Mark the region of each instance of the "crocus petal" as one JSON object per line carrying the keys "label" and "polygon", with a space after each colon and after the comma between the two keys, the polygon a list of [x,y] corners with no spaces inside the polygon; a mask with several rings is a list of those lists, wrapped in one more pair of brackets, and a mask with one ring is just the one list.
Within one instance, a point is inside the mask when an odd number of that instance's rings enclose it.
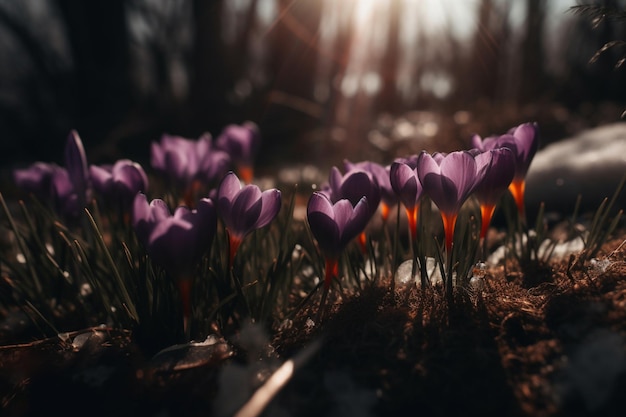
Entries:
{"label": "crocus petal", "polygon": [[148,250],[152,260],[163,267],[168,273],[177,278],[180,278],[188,275],[195,265],[194,255],[196,252],[193,225],[189,222],[171,217],[159,223],[155,228],[150,237],[148,245]]}
{"label": "crocus petal", "polygon": [[247,185],[242,188],[241,184],[238,177],[233,172],[229,172],[222,181],[219,188],[217,202],[218,212],[230,234],[240,240],[253,230],[267,225],[275,216],[280,208],[280,191],[273,189],[262,193],[256,185]]}
{"label": "crocus petal", "polygon": [[325,190],[328,194],[333,202],[336,201],[335,198],[339,199],[340,197],[333,195],[334,192],[340,190],[342,182],[342,175],[338,168],[334,166],[330,169],[329,178],[329,185],[330,189]]}
{"label": "crocus petal", "polygon": [[50,198],[52,193],[51,182],[54,175],[54,172],[62,168],[52,163],[37,162],[24,169],[17,169],[12,172],[16,186],[26,192],[31,192],[41,198]]}
{"label": "crocus petal", "polygon": [[192,221],[194,213],[188,207],[184,206],[178,206],[174,211],[173,218],[178,219],[192,223]]}
{"label": "crocus petal", "polygon": [[156,170],[161,171],[165,171],[165,152],[163,147],[159,144],[153,141],[150,146],[150,163],[152,167]]}
{"label": "crocus petal", "polygon": [[184,214],[177,217],[173,216],[163,220],[158,223],[150,235],[149,242],[148,240],[149,245],[153,245],[155,241],[161,239],[166,235],[173,247],[174,246],[179,246],[186,243],[186,232],[192,229],[193,225],[191,222],[183,218]]}
{"label": "crocus petal", "polygon": [[139,164],[134,163],[122,166],[118,170],[114,170],[114,179],[121,187],[124,193],[133,195],[139,192],[145,192],[148,187],[148,179],[146,174]]}
{"label": "crocus petal", "polygon": [[[230,171],[225,176],[222,180],[219,187],[218,192],[218,210],[224,211],[229,210],[237,194],[241,191],[242,187],[240,180],[234,172]],[[222,209],[222,204],[224,206]]]}
{"label": "crocus petal", "polygon": [[483,145],[483,141],[481,137],[479,135],[475,134],[474,134],[470,140],[470,143],[471,147],[478,149],[481,151],[484,151]]}
{"label": "crocus petal", "polygon": [[238,164],[251,165],[260,145],[260,135],[258,127],[255,123],[249,121],[239,125],[233,124],[226,126],[222,132],[215,141],[216,147],[227,152],[234,161]]}
{"label": "crocus petal", "polygon": [[88,186],[88,171],[87,160],[83,144],[78,134],[75,130],[72,130],[68,137],[65,149],[65,160],[66,168],[68,172],[70,180],[79,199],[85,199]]}
{"label": "crocus petal", "polygon": [[449,214],[457,213],[477,183],[476,170],[476,163],[472,154],[468,152],[459,151],[450,153],[440,160],[441,166],[437,164],[436,159],[432,156],[423,151],[418,160],[418,175],[424,190],[438,207],[443,212]]}
{"label": "crocus petal", "polygon": [[199,164],[198,173],[199,178],[208,182],[212,182],[220,178],[226,173],[231,161],[229,156],[226,152],[217,150],[212,150],[206,154]]}
{"label": "crocus petal", "polygon": [[[448,199],[444,193],[442,182],[442,177],[439,166],[429,153],[423,152],[420,156],[417,168],[419,178],[424,190],[437,206],[443,211],[449,210],[452,208],[447,204]],[[453,198],[456,199],[456,191],[455,189]]]}
{"label": "crocus petal", "polygon": [[315,192],[309,200],[307,208],[307,216],[311,230],[320,248],[327,256],[336,258],[349,242],[362,232],[370,218],[369,209],[366,197],[363,197],[354,208],[348,199],[343,199],[340,200],[333,205],[327,196],[319,192]]}
{"label": "crocus petal", "polygon": [[186,182],[190,180],[188,172],[189,172],[190,160],[184,154],[175,152],[167,152],[164,157],[165,159],[165,165],[167,173],[171,175],[177,180],[181,182]]}
{"label": "crocus petal", "polygon": [[535,123],[525,123],[520,125],[512,132],[517,146],[517,160],[518,162],[516,174],[516,179],[525,176],[537,150],[539,145],[539,136],[538,125]]}
{"label": "crocus petal", "polygon": [[415,171],[405,163],[394,162],[391,167],[390,176],[390,181],[394,191],[404,205],[408,208],[414,207],[421,197],[422,192],[421,185]]}
{"label": "crocus petal", "polygon": [[[477,170],[483,170],[488,169],[488,167],[492,164],[493,160],[493,153],[490,151],[486,151],[484,152],[480,152],[475,155],[475,159]],[[511,153],[509,149],[509,153]]]}
{"label": "crocus petal", "polygon": [[63,199],[68,197],[70,194],[74,193],[74,188],[69,175],[70,175],[66,169],[60,168],[54,172],[51,180],[53,192],[57,198]]}
{"label": "crocus petal", "polygon": [[92,181],[92,185],[97,192],[104,193],[109,188],[113,178],[110,171],[102,167],[91,165],[89,168],[89,174]]}
{"label": "crocus petal", "polygon": [[261,191],[256,186],[245,186],[237,196],[231,207],[231,214],[230,216],[231,224],[226,224],[230,232],[239,237],[242,238],[254,229],[254,226],[258,219],[262,209]]}
{"label": "crocus petal", "polygon": [[350,220],[354,209],[351,202],[346,199],[342,199],[333,204],[334,220],[338,227],[341,235],[346,225]]}
{"label": "crocus petal", "polygon": [[332,204],[329,197],[325,194],[320,192],[314,192],[310,198],[307,207],[307,214],[313,212],[319,212],[323,214],[332,219],[334,219],[334,213]]}
{"label": "crocus petal", "polygon": [[369,206],[373,213],[378,207],[380,200],[380,192],[377,184],[374,182],[372,177],[366,171],[350,171],[344,178],[340,190],[340,197],[348,199],[354,207],[363,196],[367,196]]}
{"label": "crocus petal", "polygon": [[165,219],[170,216],[170,212],[168,206],[163,200],[159,199],[155,199],[150,202],[149,208],[150,206],[150,220],[154,222],[159,222]]}
{"label": "crocus petal", "polygon": [[310,197],[307,209],[307,217],[311,231],[317,241],[319,246],[322,251],[333,256],[337,256],[340,249],[340,230],[335,220],[333,207],[330,201],[324,194],[316,192]]}
{"label": "crocus petal", "polygon": [[408,157],[398,158],[393,162],[403,163],[407,165],[412,169],[416,169],[417,167],[417,162],[419,158],[419,154],[413,154],[415,155],[411,155]]}
{"label": "crocus petal", "polygon": [[474,190],[474,194],[482,205],[495,206],[503,193],[504,193],[513,179],[515,172],[515,156],[509,148],[500,148],[487,151],[475,157],[479,171],[486,171],[480,182]]}
{"label": "crocus petal", "polygon": [[309,212],[308,219],[311,231],[317,241],[320,248],[324,253],[334,256],[338,255],[341,249],[340,244],[340,234],[338,226],[333,219],[329,218],[326,214],[319,212]]}
{"label": "crocus petal", "polygon": [[370,217],[369,213],[370,209],[368,206],[367,198],[363,197],[357,204],[352,211],[349,221],[343,226],[343,230],[341,230],[341,246],[344,247],[364,230],[368,222]]}
{"label": "crocus petal", "polygon": [[138,193],[134,200],[133,207],[133,225],[138,238],[144,246],[155,263],[159,264],[170,274],[177,278],[187,277],[204,253],[209,250],[216,230],[216,212],[212,201],[208,199],[201,199],[198,203],[198,209],[191,210],[183,206],[178,207],[173,215],[169,215],[169,210],[162,200],[156,199],[148,204],[145,195]]}
{"label": "crocus petal", "polygon": [[373,181],[377,184],[380,192],[380,196],[382,201],[389,205],[395,204],[397,201],[397,197],[390,182],[390,166],[384,166],[374,162],[368,161],[353,163],[347,160],[344,160],[344,165],[346,172],[362,170],[368,173]]}
{"label": "crocus petal", "polygon": [[262,205],[262,209],[260,214],[254,227],[256,229],[262,228],[271,222],[277,215],[280,210],[282,201],[281,200],[281,193],[278,189],[265,190],[261,195]]}
{"label": "crocus petal", "polygon": [[447,155],[448,154],[440,152],[436,152],[432,154],[432,156],[435,162],[440,165],[442,161]]}
{"label": "crocus petal", "polygon": [[139,240],[144,246],[147,246],[148,241],[151,230],[150,220],[151,216],[151,211],[150,206],[145,195],[139,192],[135,197],[133,202],[132,217],[132,224]]}
{"label": "crocus petal", "polygon": [[442,159],[440,165],[442,176],[449,178],[452,182],[457,191],[456,200],[465,200],[474,188],[476,181],[476,163],[473,156],[467,152],[462,151],[460,152],[452,152]]}

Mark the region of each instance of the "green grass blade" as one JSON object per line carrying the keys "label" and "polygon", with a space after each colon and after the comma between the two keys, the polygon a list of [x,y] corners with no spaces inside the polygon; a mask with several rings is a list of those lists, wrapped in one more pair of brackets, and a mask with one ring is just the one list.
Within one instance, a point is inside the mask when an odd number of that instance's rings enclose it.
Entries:
{"label": "green grass blade", "polygon": [[26,250],[21,233],[20,233],[14,220],[9,210],[2,193],[0,193],[0,203],[7,217],[11,229],[15,235],[15,239],[19,249],[25,259],[26,264],[31,276],[33,283],[38,294],[42,294],[43,290],[43,287],[40,280],[38,275],[35,270],[29,258],[29,254]]}
{"label": "green grass blade", "polygon": [[139,323],[139,317],[135,308],[135,304],[131,298],[126,287],[126,284],[122,278],[100,231],[93,217],[87,208],[85,212],[88,218],[90,224],[97,239],[97,241],[102,251],[114,277],[118,285],[118,289],[121,293],[123,303],[130,317],[135,323]]}

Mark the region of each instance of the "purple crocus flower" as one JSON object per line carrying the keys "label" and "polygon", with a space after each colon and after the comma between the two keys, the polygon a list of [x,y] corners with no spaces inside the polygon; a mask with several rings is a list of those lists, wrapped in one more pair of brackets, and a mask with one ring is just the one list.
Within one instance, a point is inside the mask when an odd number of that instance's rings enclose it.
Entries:
{"label": "purple crocus flower", "polygon": [[242,185],[236,174],[231,171],[223,178],[218,190],[217,205],[219,215],[224,223],[228,233],[230,248],[230,265],[232,266],[235,255],[241,243],[247,234],[268,224],[276,217],[281,207],[281,192],[275,188],[261,192],[257,185]]}
{"label": "purple crocus flower", "polygon": [[524,123],[509,130],[507,134],[499,136],[492,136],[482,140],[479,135],[474,135],[471,141],[471,145],[475,148],[484,151],[504,147],[511,149],[515,156],[516,163],[515,173],[509,189],[515,200],[519,213],[523,218],[525,210],[524,205],[525,181],[525,177],[530,165],[539,145],[539,129],[537,123]]}
{"label": "purple crocus flower", "polygon": [[24,192],[33,194],[40,199],[52,199],[52,179],[56,170],[64,169],[53,163],[37,162],[24,169],[17,169],[13,171],[13,175],[14,181],[18,188]]}
{"label": "purple crocus flower", "polygon": [[[342,199],[348,199],[353,206],[357,204],[364,195],[367,198],[369,210],[369,219],[371,219],[376,212],[380,203],[381,197],[380,188],[373,174],[363,169],[355,168],[348,170],[343,176],[337,167],[332,167],[329,176],[329,182],[325,188],[320,191],[327,195],[331,202],[335,203]],[[359,235],[359,243],[363,252],[366,253],[366,238],[365,231]]]}
{"label": "purple crocus flower", "polygon": [[367,197],[370,219],[376,211],[380,202],[381,197],[379,185],[374,179],[372,174],[362,169],[355,169],[349,170],[343,176],[337,167],[332,167],[329,176],[329,182],[326,188],[321,191],[328,196],[331,202],[335,203],[342,199],[347,199],[354,206],[360,201],[363,196]]}
{"label": "purple crocus flower", "polygon": [[460,151],[452,152],[444,156],[438,155],[431,155],[424,151],[419,156],[417,166],[418,175],[424,191],[439,208],[443,222],[446,241],[446,248],[449,254],[452,246],[455,225],[458,214],[463,204],[475,188],[482,180],[486,171],[487,167],[478,167],[473,155],[467,151]]}
{"label": "purple crocus flower", "polygon": [[76,218],[80,215],[80,211],[85,207],[85,197],[79,199],[79,195],[75,190],[74,185],[68,171],[64,168],[59,169],[54,171],[52,177],[51,186],[54,203],[58,212],[63,214],[72,218]]}
{"label": "purple crocus flower", "polygon": [[251,183],[253,178],[253,167],[254,159],[259,148],[261,139],[259,130],[257,125],[251,121],[247,121],[240,125],[232,124],[225,127],[220,135],[216,139],[215,144],[217,148],[226,151],[236,166],[239,174],[247,185]]}
{"label": "purple crocus flower", "polygon": [[191,312],[190,303],[191,280],[193,271],[203,254],[209,251],[215,234],[217,217],[213,202],[209,199],[200,199],[194,211],[180,205],[172,215],[164,201],[156,198],[149,203],[144,193],[139,193],[134,197],[133,208],[133,226],[139,240],[146,249],[152,260],[159,265],[176,280],[182,302],[184,317],[188,318]]}
{"label": "purple crocus flower", "polygon": [[120,207],[124,210],[130,206],[138,192],[145,192],[148,187],[148,179],[146,174],[140,164],[127,159],[121,159],[111,166],[99,166],[91,165],[89,170],[92,181],[93,188],[103,196],[109,202],[118,202]]}
{"label": "purple crocus flower", "polygon": [[416,167],[414,169],[407,163],[400,160],[395,162],[391,165],[390,176],[390,182],[396,194],[405,207],[409,225],[412,240],[415,240],[417,233],[418,216],[421,198],[423,193],[423,189],[419,179]]}
{"label": "purple crocus flower", "polygon": [[210,134],[206,133],[197,140],[193,140],[166,134],[162,135],[160,143],[151,143],[151,164],[154,169],[166,174],[173,179],[176,184],[184,189],[184,201],[189,206],[193,205],[193,197],[199,190],[203,182],[210,183],[217,181],[226,171],[230,163],[230,159],[227,153],[212,147]]}
{"label": "purple crocus flower", "polygon": [[381,214],[383,219],[386,223],[389,214],[390,208],[398,202],[398,198],[390,182],[390,165],[386,166],[370,161],[364,161],[356,163],[352,163],[348,160],[344,161],[344,165],[346,172],[357,170],[362,170],[370,174],[371,178],[378,186],[380,193],[380,200]]}
{"label": "purple crocus flower", "polygon": [[310,198],[307,207],[307,217],[310,228],[325,258],[325,266],[324,289],[318,314],[318,322],[321,318],[326,299],[332,280],[338,276],[338,260],[342,252],[348,244],[351,241],[363,231],[370,218],[370,210],[368,206],[367,197],[361,197],[354,206],[348,199],[341,199],[333,204],[327,194],[320,192],[314,192]]}
{"label": "purple crocus flower", "polygon": [[87,160],[82,142],[76,131],[71,131],[68,137],[65,148],[65,167],[60,167],[55,164],[39,162],[26,169],[14,171],[14,177],[17,185],[27,191],[32,192],[40,198],[51,199],[59,212],[69,217],[78,217],[90,198],[90,183],[87,168]]}
{"label": "purple crocus flower", "polygon": [[77,197],[79,203],[82,207],[86,206],[87,201],[90,190],[89,174],[88,169],[87,160],[83,144],[77,132],[73,129],[69,135],[65,149],[65,166]]}
{"label": "purple crocus flower", "polygon": [[502,195],[508,188],[513,178],[515,171],[515,156],[509,148],[499,148],[482,152],[475,156],[478,171],[485,169],[485,174],[483,179],[476,187],[473,192],[480,205],[482,221],[481,226],[480,238],[485,238],[487,231],[497,203]]}
{"label": "purple crocus flower", "polygon": [[362,197],[354,207],[348,199],[342,199],[333,204],[326,194],[315,191],[309,200],[307,208],[307,216],[311,230],[318,243],[320,248],[327,258],[338,259],[340,254],[350,241],[363,231],[369,219],[369,209],[366,197]]}

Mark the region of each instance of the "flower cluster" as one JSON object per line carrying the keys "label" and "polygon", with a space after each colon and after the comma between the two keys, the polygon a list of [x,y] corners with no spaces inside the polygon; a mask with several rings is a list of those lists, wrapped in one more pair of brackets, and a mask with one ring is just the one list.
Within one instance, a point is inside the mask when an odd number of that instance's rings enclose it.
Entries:
{"label": "flower cluster", "polygon": [[253,176],[253,166],[254,158],[259,149],[260,137],[258,128],[253,122],[246,122],[241,125],[228,125],[214,141],[209,133],[205,133],[199,139],[194,140],[167,134],[163,134],[160,141],[151,143],[151,166],[169,180],[175,188],[183,190],[183,201],[190,207],[197,196],[207,192],[211,186],[217,184],[223,177],[231,166],[235,167],[246,183],[251,183]]}
{"label": "flower cluster", "polygon": [[[378,166],[371,162],[346,164],[347,172],[342,176],[337,167],[331,170],[329,182],[322,192],[314,193],[309,201],[308,219],[311,230],[327,260],[325,289],[336,275],[336,260],[352,239],[363,231],[367,223],[378,208],[382,194],[386,205],[399,201],[405,206],[412,241],[416,239],[420,202],[427,196],[438,208],[441,216],[445,238],[445,249],[448,255],[448,290],[451,291],[451,256],[457,219],[462,206],[471,195],[475,196],[481,207],[482,221],[480,238],[484,239],[497,203],[504,192],[509,189],[517,204],[520,216],[524,216],[524,179],[531,161],[538,147],[538,128],[536,123],[525,123],[514,128],[504,135],[490,137],[484,140],[477,136],[472,137],[473,149],[453,152],[447,154],[439,153],[430,154],[424,151],[420,154],[398,159],[388,167]],[[387,218],[388,206],[382,209],[383,219]]]}
{"label": "flower cluster", "polygon": [[14,171],[14,179],[17,186],[22,190],[33,194],[45,202],[50,202],[59,213],[68,218],[74,218],[78,217],[91,200],[94,191],[103,197],[104,202],[114,203],[122,212],[129,209],[135,194],[146,191],[148,187],[148,178],[142,167],[138,163],[125,159],[121,160],[110,166],[88,166],[87,160],[83,144],[77,132],[72,130],[68,137],[65,148],[65,167],[61,167],[53,163],[37,162],[25,169],[18,169]]}
{"label": "flower cluster", "polygon": [[277,215],[281,206],[281,192],[275,189],[262,192],[255,184],[243,185],[235,173],[229,170],[231,164],[240,169],[248,183],[252,180],[253,157],[258,150],[260,137],[257,126],[248,121],[242,125],[228,125],[214,142],[208,133],[195,140],[164,134],[160,141],[151,143],[151,165],[154,170],[167,178],[174,190],[183,189],[183,204],[171,210],[164,198],[156,198],[148,202],[149,183],[147,174],[138,163],[123,158],[110,165],[88,165],[82,141],[75,130],[70,133],[65,150],[65,168],[51,163],[38,162],[27,168],[14,170],[14,178],[18,187],[53,205],[58,214],[76,219],[92,202],[92,196],[105,210],[111,210],[113,222],[122,219],[134,229],[137,239],[155,265],[159,266],[178,286],[185,322],[190,317],[192,284],[195,271],[202,257],[209,252],[216,234],[218,216],[228,233],[230,244],[230,266],[240,244],[250,232],[268,225]]}
{"label": "flower cluster", "polygon": [[[208,133],[195,140],[165,134],[150,148],[151,166],[172,187],[159,194],[149,187],[148,175],[138,163],[123,158],[110,165],[88,165],[84,148],[78,134],[72,130],[67,140],[64,167],[40,162],[13,173],[18,186],[53,204],[58,213],[68,218],[76,218],[94,202],[109,212],[110,222],[132,227],[144,253],[143,260],[149,260],[177,285],[186,328],[192,313],[193,284],[202,265],[208,276],[220,277],[216,286],[221,305],[228,306],[233,297],[243,297],[242,276],[251,285],[262,280],[255,275],[262,270],[274,274],[277,264],[286,265],[293,254],[282,247],[271,268],[252,269],[243,257],[235,266],[235,258],[247,236],[255,230],[268,226],[277,216],[282,206],[282,194],[278,189],[262,190],[252,183],[254,157],[259,148],[259,131],[255,124],[247,122],[241,125],[228,125],[215,140]],[[414,258],[423,256],[417,244],[420,209],[427,200],[437,207],[443,225],[444,243],[438,251],[447,255],[445,288],[448,295],[452,295],[453,248],[462,246],[454,240],[457,221],[466,201],[473,196],[481,211],[480,239],[485,240],[492,215],[503,194],[509,189],[516,203],[520,219],[524,219],[524,178],[538,146],[538,126],[534,123],[524,123],[501,135],[481,139],[478,135],[472,138],[473,149],[442,153],[423,152],[398,159],[386,166],[370,161],[356,162],[344,161],[343,168],[333,167],[330,171],[328,181],[310,196],[307,206],[307,220],[310,231],[325,262],[322,301],[322,308],[333,281],[341,279],[340,272],[344,260],[363,259],[390,248],[365,236],[377,231],[368,226],[379,212],[383,227],[387,227],[390,208],[404,206]],[[268,284],[256,286],[262,291],[274,291],[274,283],[268,278]],[[350,246],[353,241],[360,243],[362,252],[351,252]],[[350,271],[358,280],[359,268],[346,267],[341,271]],[[225,245],[212,245],[218,237],[224,237]],[[386,257],[386,262],[396,262],[396,253]],[[267,307],[261,302],[257,306],[261,312]]]}

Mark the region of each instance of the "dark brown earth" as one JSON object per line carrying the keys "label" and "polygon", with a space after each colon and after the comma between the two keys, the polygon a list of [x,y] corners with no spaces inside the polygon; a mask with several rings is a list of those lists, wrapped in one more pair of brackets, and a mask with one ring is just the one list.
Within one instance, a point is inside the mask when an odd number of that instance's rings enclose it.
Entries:
{"label": "dark brown earth", "polygon": [[[437,291],[423,295],[418,289],[399,289],[392,295],[387,282],[364,289],[360,294],[336,299],[322,326],[307,326],[307,318],[315,316],[316,299],[300,311],[288,327],[272,331],[268,345],[255,351],[235,337],[217,338],[207,346],[180,349],[152,358],[139,351],[128,331],[105,328],[88,329],[68,335],[65,342],[57,337],[25,344],[0,346],[0,396],[2,415],[19,416],[82,414],[98,416],[153,415],[230,415],[252,389],[264,381],[279,364],[319,340],[322,346],[297,372],[266,411],[267,415],[319,416],[323,415],[520,416],[621,416],[626,408],[626,269],[626,232],[604,244],[596,258],[609,261],[605,271],[589,262],[578,265],[575,258],[550,263],[538,279],[529,280],[515,263],[489,270],[484,291],[478,298],[460,294],[450,310]],[[261,370],[253,377],[241,370]]]}

